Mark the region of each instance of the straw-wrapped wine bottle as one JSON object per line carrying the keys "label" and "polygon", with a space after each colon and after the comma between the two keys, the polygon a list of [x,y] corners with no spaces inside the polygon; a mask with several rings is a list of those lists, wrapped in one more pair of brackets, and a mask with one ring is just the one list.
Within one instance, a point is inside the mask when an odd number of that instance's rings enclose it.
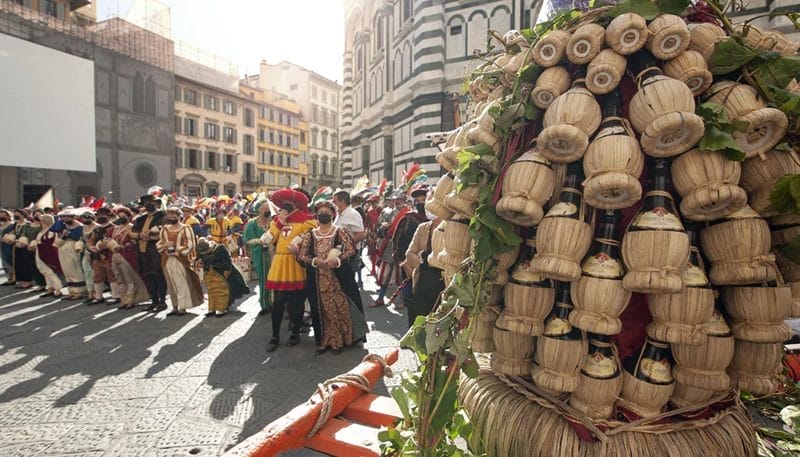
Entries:
{"label": "straw-wrapped wine bottle", "polygon": [[648,338],[642,348],[638,356],[629,358],[623,362],[623,385],[618,406],[642,418],[655,416],[659,414],[670,399],[675,385],[672,373],[673,360],[669,344]]}
{"label": "straw-wrapped wine bottle", "polygon": [[622,248],[623,258],[628,271],[623,281],[624,287],[630,291],[655,294],[667,294],[679,292],[683,287],[683,271],[687,263],[689,254],[689,240],[676,209],[670,190],[670,164],[668,159],[659,158],[651,160],[649,171],[650,179],[642,207],[632,220],[623,239]]}
{"label": "straw-wrapped wine bottle", "polygon": [[576,162],[568,164],[564,183],[560,192],[558,201],[545,215],[537,230],[536,243],[538,251],[531,264],[533,269],[541,275],[548,278],[561,281],[575,281],[581,276],[581,268],[579,263],[586,253],[591,243],[591,226],[585,222],[585,208],[583,204],[581,191],[582,169],[580,162]]}
{"label": "straw-wrapped wine bottle", "polygon": [[735,339],[734,356],[729,370],[732,386],[739,389],[746,390],[757,395],[764,395],[776,392],[782,384],[780,377],[782,369],[782,361],[784,354],[783,343],[758,343]]}
{"label": "straw-wrapped wine bottle", "polygon": [[649,308],[653,317],[653,321],[647,328],[648,335],[652,338],[674,344],[693,345],[698,345],[706,343],[706,333],[704,329],[704,325],[712,315],[714,307],[714,292],[711,288],[699,250],[699,232],[704,224],[689,221],[685,221],[686,232],[690,242],[690,254],[683,276],[685,287],[679,292],[675,294],[654,294],[649,296]]}
{"label": "straw-wrapped wine bottle", "polygon": [[783,321],[790,315],[791,303],[791,289],[786,286],[777,286],[765,285],[761,287],[755,286],[748,286],[728,287],[723,290],[723,300],[727,310],[733,319],[732,326],[733,333],[737,340],[759,343],[781,343],[789,339],[792,335],[790,327]]}
{"label": "straw-wrapped wine bottle", "polygon": [[449,172],[442,175],[437,184],[433,193],[425,202],[425,209],[440,218],[447,220],[453,217],[454,212],[447,207],[444,203],[444,197],[450,193],[454,188],[454,172]]}
{"label": "straw-wrapped wine bottle", "polygon": [[571,325],[568,318],[573,306],[570,295],[570,284],[562,282],[557,282],[555,287],[556,291],[556,301],[545,323],[545,329],[543,335],[538,338],[535,354],[535,364],[531,372],[534,382],[545,390],[557,393],[572,392],[577,389],[579,380],[578,376],[588,349],[588,344],[584,332],[580,329]]}
{"label": "straw-wrapped wine bottle", "polygon": [[629,107],[629,118],[634,127],[641,135],[641,144],[645,153],[654,157],[671,157],[682,153],[692,148],[704,136],[705,129],[703,121],[695,112],[696,107],[694,97],[690,89],[682,82],[664,75],[653,56],[645,50],[641,50],[630,58],[628,65],[638,84],[638,91],[631,99]]}
{"label": "straw-wrapped wine bottle", "polygon": [[792,214],[786,214],[770,219],[771,234],[773,250],[778,253],[776,258],[779,269],[782,276],[787,285],[791,288],[792,301],[790,313],[791,317],[800,317],[800,264],[796,263],[780,253],[781,247],[800,236],[800,215]]}
{"label": "straw-wrapped wine bottle", "polygon": [[619,333],[622,327],[619,317],[627,306],[631,293],[624,288],[622,282],[625,272],[620,249],[619,223],[622,217],[620,211],[606,210],[601,215],[601,221],[595,238],[581,265],[582,276],[570,287],[575,309],[570,313],[569,319],[571,324],[589,332],[605,335],[611,335]]}
{"label": "straw-wrapped wine bottle", "polygon": [[552,195],[555,185],[555,176],[549,161],[541,155],[537,149],[533,148],[520,155],[507,169],[502,184],[502,195],[496,205],[496,211],[498,216],[516,225],[525,226],[531,226],[539,223],[544,215],[543,206]]}
{"label": "straw-wrapped wine bottle", "polygon": [[704,328],[707,338],[705,344],[697,345],[672,344],[672,351],[676,363],[673,372],[676,382],[676,387],[670,402],[678,408],[704,403],[714,397],[715,393],[727,391],[730,387],[730,379],[726,371],[733,357],[734,347],[734,339],[730,328],[721,313],[720,309],[719,300],[716,300],[714,311],[710,319],[705,323]]}
{"label": "straw-wrapped wine bottle", "polygon": [[629,207],[641,198],[642,188],[638,179],[644,167],[644,155],[628,121],[622,117],[622,105],[619,91],[616,90],[601,97],[603,119],[597,134],[589,145],[583,160],[584,171],[586,178],[583,184],[585,201],[593,207],[601,209],[620,209]]}
{"label": "straw-wrapped wine bottle", "polygon": [[534,351],[535,338],[531,336],[512,332],[495,325],[493,332],[493,341],[495,350],[493,351],[490,364],[492,371],[511,376],[523,376],[528,374],[531,368],[531,357]]}
{"label": "straw-wrapped wine bottle", "polygon": [[553,288],[550,280],[541,276],[532,269],[530,263],[536,253],[535,234],[535,226],[531,234],[522,247],[519,259],[513,270],[509,281],[504,288],[504,307],[497,321],[497,326],[522,335],[537,336],[541,335],[544,329],[543,323],[552,308],[555,297]]}
{"label": "straw-wrapped wine bottle", "polygon": [[620,362],[613,344],[609,336],[596,334],[588,334],[588,352],[579,376],[579,382],[577,390],[570,397],[569,404],[589,417],[596,419],[608,419],[613,415],[615,402],[622,388],[622,381]]}
{"label": "straw-wrapped wine bottle", "polygon": [[570,90],[560,95],[548,106],[543,118],[543,129],[539,135],[537,142],[541,154],[549,160],[559,163],[569,163],[580,159],[588,146],[590,137],[599,127],[602,117],[601,109],[595,97],[586,87],[585,72],[573,80]]}

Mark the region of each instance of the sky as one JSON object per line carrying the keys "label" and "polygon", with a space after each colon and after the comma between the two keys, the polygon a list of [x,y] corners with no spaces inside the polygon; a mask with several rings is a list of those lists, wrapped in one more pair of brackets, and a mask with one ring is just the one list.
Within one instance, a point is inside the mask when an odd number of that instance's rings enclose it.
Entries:
{"label": "sky", "polygon": [[[207,52],[214,53],[238,65],[240,75],[258,73],[260,60],[265,59],[272,64],[287,60],[341,83],[343,79],[344,17],[342,0],[160,0],[170,7],[172,19],[172,39],[190,43]],[[125,17],[134,0],[97,0],[98,20],[114,17]]]}

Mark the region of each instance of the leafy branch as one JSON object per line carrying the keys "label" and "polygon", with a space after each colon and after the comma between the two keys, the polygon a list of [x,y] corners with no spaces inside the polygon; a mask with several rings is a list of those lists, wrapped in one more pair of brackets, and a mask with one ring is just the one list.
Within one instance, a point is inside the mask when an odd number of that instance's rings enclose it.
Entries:
{"label": "leafy branch", "polygon": [[705,129],[705,133],[698,145],[699,149],[706,151],[718,151],[723,153],[729,160],[736,161],[742,161],[746,158],[746,154],[732,136],[733,132],[746,132],[750,124],[745,121],[729,121],[722,105],[711,102],[707,102],[698,106],[695,112],[703,118]]}

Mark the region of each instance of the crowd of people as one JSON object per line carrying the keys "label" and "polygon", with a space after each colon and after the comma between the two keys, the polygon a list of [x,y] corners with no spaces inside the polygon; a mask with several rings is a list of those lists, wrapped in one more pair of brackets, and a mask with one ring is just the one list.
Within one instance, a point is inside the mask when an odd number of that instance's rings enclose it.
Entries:
{"label": "crowd of people", "polygon": [[[150,192],[129,205],[113,205],[91,199],[78,207],[0,209],[0,252],[7,285],[67,301],[82,301],[87,305],[117,305],[121,310],[139,308],[154,313],[165,311],[167,316],[180,316],[205,303],[208,317],[223,317],[237,300],[249,293],[248,279],[257,283],[259,315],[271,315],[271,332],[266,351],[273,352],[282,344],[280,333],[285,314],[289,314],[289,336],[284,345],[293,347],[301,341],[301,326],[310,321],[319,354],[329,351],[338,354],[343,348],[365,340],[368,331],[362,300],[364,253],[379,286],[378,297],[369,307],[392,305],[397,309],[408,308],[409,324],[432,309],[443,287],[441,271],[427,265],[431,236],[439,220],[424,209],[429,189],[424,183],[424,171],[392,193],[383,186],[350,192],[321,187],[313,196],[301,189],[291,188],[241,198],[197,201],[190,205],[186,199]],[[393,283],[398,289],[392,297],[386,296]]]}

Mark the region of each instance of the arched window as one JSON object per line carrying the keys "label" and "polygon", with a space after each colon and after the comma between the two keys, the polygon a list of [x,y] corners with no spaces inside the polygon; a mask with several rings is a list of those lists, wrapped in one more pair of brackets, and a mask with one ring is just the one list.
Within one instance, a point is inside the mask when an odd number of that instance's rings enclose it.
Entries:
{"label": "arched window", "polygon": [[382,49],[384,44],[384,17],[380,14],[376,19],[374,29],[374,34],[375,50],[378,51]]}
{"label": "arched window", "polygon": [[133,82],[133,111],[136,113],[144,113],[145,109],[144,104],[145,98],[144,79],[140,72],[137,71],[134,77]]}
{"label": "arched window", "polygon": [[329,165],[327,156],[323,156],[322,159],[322,175],[326,176],[330,173],[328,173],[329,169],[328,165]]}
{"label": "arched window", "polygon": [[489,22],[489,28],[497,31],[502,34],[511,29],[511,14],[509,9],[505,5],[500,5],[493,10]]}
{"label": "arched window", "polygon": [[485,50],[486,44],[486,39],[488,28],[488,19],[486,13],[482,11],[476,11],[470,16],[467,29],[467,52],[471,53],[476,49]]}
{"label": "arched window", "polygon": [[384,83],[383,72],[381,68],[378,68],[376,75],[376,100],[382,97],[384,93]]}
{"label": "arched window", "polygon": [[316,154],[312,154],[311,161],[311,174],[314,176],[318,175],[318,157]]}
{"label": "arched window", "polygon": [[403,79],[402,70],[402,53],[399,49],[394,53],[393,64],[393,81],[394,87],[399,86]]}
{"label": "arched window", "polygon": [[410,43],[406,42],[404,46],[403,53],[403,77],[404,79],[408,78],[411,74],[412,70],[412,49]]}
{"label": "arched window", "polygon": [[321,145],[322,149],[328,149],[328,132],[323,130],[321,133],[322,142]]}
{"label": "arched window", "polygon": [[144,112],[149,115],[154,116],[156,115],[156,93],[155,84],[152,76],[148,76],[145,82],[145,86],[144,97],[145,108]]}
{"label": "arched window", "polygon": [[460,58],[466,55],[466,32],[464,29],[464,19],[460,16],[454,16],[449,22],[447,26],[446,47],[446,55],[448,59],[453,59]]}

